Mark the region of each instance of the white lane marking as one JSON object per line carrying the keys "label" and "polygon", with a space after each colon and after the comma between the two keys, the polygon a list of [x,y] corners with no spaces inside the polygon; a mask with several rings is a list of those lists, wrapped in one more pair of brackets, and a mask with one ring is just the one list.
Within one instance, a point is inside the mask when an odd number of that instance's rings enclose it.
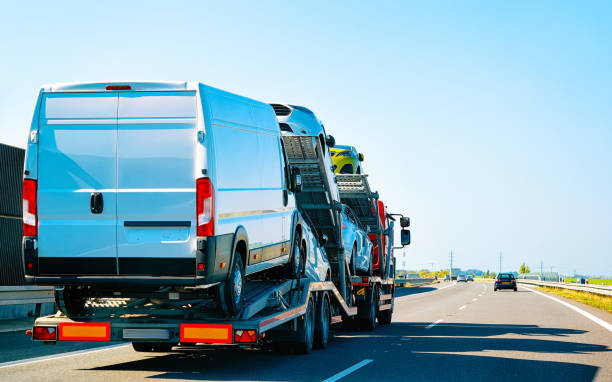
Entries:
{"label": "white lane marking", "polygon": [[440,319],[436,321],[425,327],[425,329],[430,329],[439,323],[443,321],[444,320]]}
{"label": "white lane marking", "polygon": [[351,373],[364,366],[374,361],[371,359],[364,359],[364,360],[338,373],[324,380],[323,382],[333,382],[337,381]]}
{"label": "white lane marking", "polygon": [[93,349],[89,349],[69,352],[58,355],[54,355],[44,356],[26,359],[0,363],[0,368],[23,365],[26,364],[44,361],[48,360],[52,360],[70,357],[78,355],[92,353],[124,347],[131,346],[128,344],[120,344],[116,345],[112,345]]}
{"label": "white lane marking", "polygon": [[462,310],[466,308],[466,305],[464,305],[460,307],[459,310]]}
{"label": "white lane marking", "polygon": [[609,323],[573,305],[561,300],[541,292],[522,286],[532,292],[550,299],[555,301],[575,311],[605,328],[612,333],[612,324]]}
{"label": "white lane marking", "polygon": [[437,289],[438,290],[440,290],[448,288],[456,285],[456,282],[455,282],[451,284]]}
{"label": "white lane marking", "polygon": [[473,298],[472,301],[473,302],[477,301],[479,299],[477,298]]}

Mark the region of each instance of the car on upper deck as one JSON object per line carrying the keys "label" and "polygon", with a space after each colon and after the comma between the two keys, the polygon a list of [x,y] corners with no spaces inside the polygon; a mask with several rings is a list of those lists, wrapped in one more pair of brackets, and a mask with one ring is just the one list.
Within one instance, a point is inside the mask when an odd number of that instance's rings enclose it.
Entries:
{"label": "car on upper deck", "polygon": [[363,226],[349,206],[342,204],[342,217],[343,221],[342,232],[345,259],[348,263],[350,271],[354,275],[372,275],[373,267],[372,256],[373,246],[367,235],[367,228]]}
{"label": "car on upper deck", "polygon": [[336,145],[329,150],[331,151],[335,174],[363,174],[361,163],[364,159],[363,154],[358,152],[355,147],[351,146]]}

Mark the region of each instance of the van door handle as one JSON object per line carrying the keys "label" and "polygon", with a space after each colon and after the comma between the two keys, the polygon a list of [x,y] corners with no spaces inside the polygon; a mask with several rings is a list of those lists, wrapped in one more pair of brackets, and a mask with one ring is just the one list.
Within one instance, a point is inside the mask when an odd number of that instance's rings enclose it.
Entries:
{"label": "van door handle", "polygon": [[102,213],[104,204],[103,201],[103,194],[99,192],[93,192],[91,193],[90,202],[90,207],[91,213],[95,214],[99,214]]}

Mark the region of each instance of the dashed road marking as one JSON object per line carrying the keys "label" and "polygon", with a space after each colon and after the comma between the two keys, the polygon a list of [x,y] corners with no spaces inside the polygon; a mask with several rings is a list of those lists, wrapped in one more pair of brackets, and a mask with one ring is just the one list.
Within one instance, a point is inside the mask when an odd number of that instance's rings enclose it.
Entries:
{"label": "dashed road marking", "polygon": [[459,310],[462,310],[466,308],[466,305],[462,305],[464,306],[459,307]]}
{"label": "dashed road marking", "polygon": [[364,359],[364,360],[338,373],[324,380],[323,382],[333,382],[337,381],[360,368],[374,361],[371,359]]}
{"label": "dashed road marking", "polygon": [[436,321],[425,327],[425,329],[430,329],[432,328],[439,323],[443,321],[444,320],[440,319]]}
{"label": "dashed road marking", "polygon": [[479,299],[477,298],[473,298],[472,301],[473,302],[477,301]]}

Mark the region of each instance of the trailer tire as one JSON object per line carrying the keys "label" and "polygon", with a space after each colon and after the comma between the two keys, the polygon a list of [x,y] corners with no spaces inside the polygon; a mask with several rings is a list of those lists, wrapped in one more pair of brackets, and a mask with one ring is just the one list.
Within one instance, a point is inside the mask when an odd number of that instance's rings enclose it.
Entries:
{"label": "trailer tire", "polygon": [[360,328],[363,330],[372,331],[376,328],[377,310],[378,289],[375,285],[368,293],[368,299],[365,305],[368,312],[368,317],[360,319]]}
{"label": "trailer tire", "polygon": [[171,343],[167,343],[145,342],[132,342],[132,346],[135,351],[140,352],[168,352],[172,350],[173,344]]}
{"label": "trailer tire", "polygon": [[326,347],[328,342],[329,337],[330,319],[330,304],[326,293],[322,293],[317,302],[316,313],[315,326],[314,347],[318,349],[322,349]]}
{"label": "trailer tire", "polygon": [[294,349],[296,354],[306,354],[310,353],[313,347],[315,326],[315,311],[312,299],[309,299],[304,317],[298,318],[298,338],[294,344]]}
{"label": "trailer tire", "polygon": [[237,316],[242,310],[244,303],[244,293],[245,279],[243,262],[240,253],[236,252],[234,254],[228,280],[225,283],[224,289],[225,295],[225,300],[228,313],[231,317]]}
{"label": "trailer tire", "polygon": [[84,290],[77,288],[66,286],[61,292],[56,290],[55,293],[55,298],[57,307],[68,317],[73,317],[81,315],[85,309],[85,304],[87,300]]}

